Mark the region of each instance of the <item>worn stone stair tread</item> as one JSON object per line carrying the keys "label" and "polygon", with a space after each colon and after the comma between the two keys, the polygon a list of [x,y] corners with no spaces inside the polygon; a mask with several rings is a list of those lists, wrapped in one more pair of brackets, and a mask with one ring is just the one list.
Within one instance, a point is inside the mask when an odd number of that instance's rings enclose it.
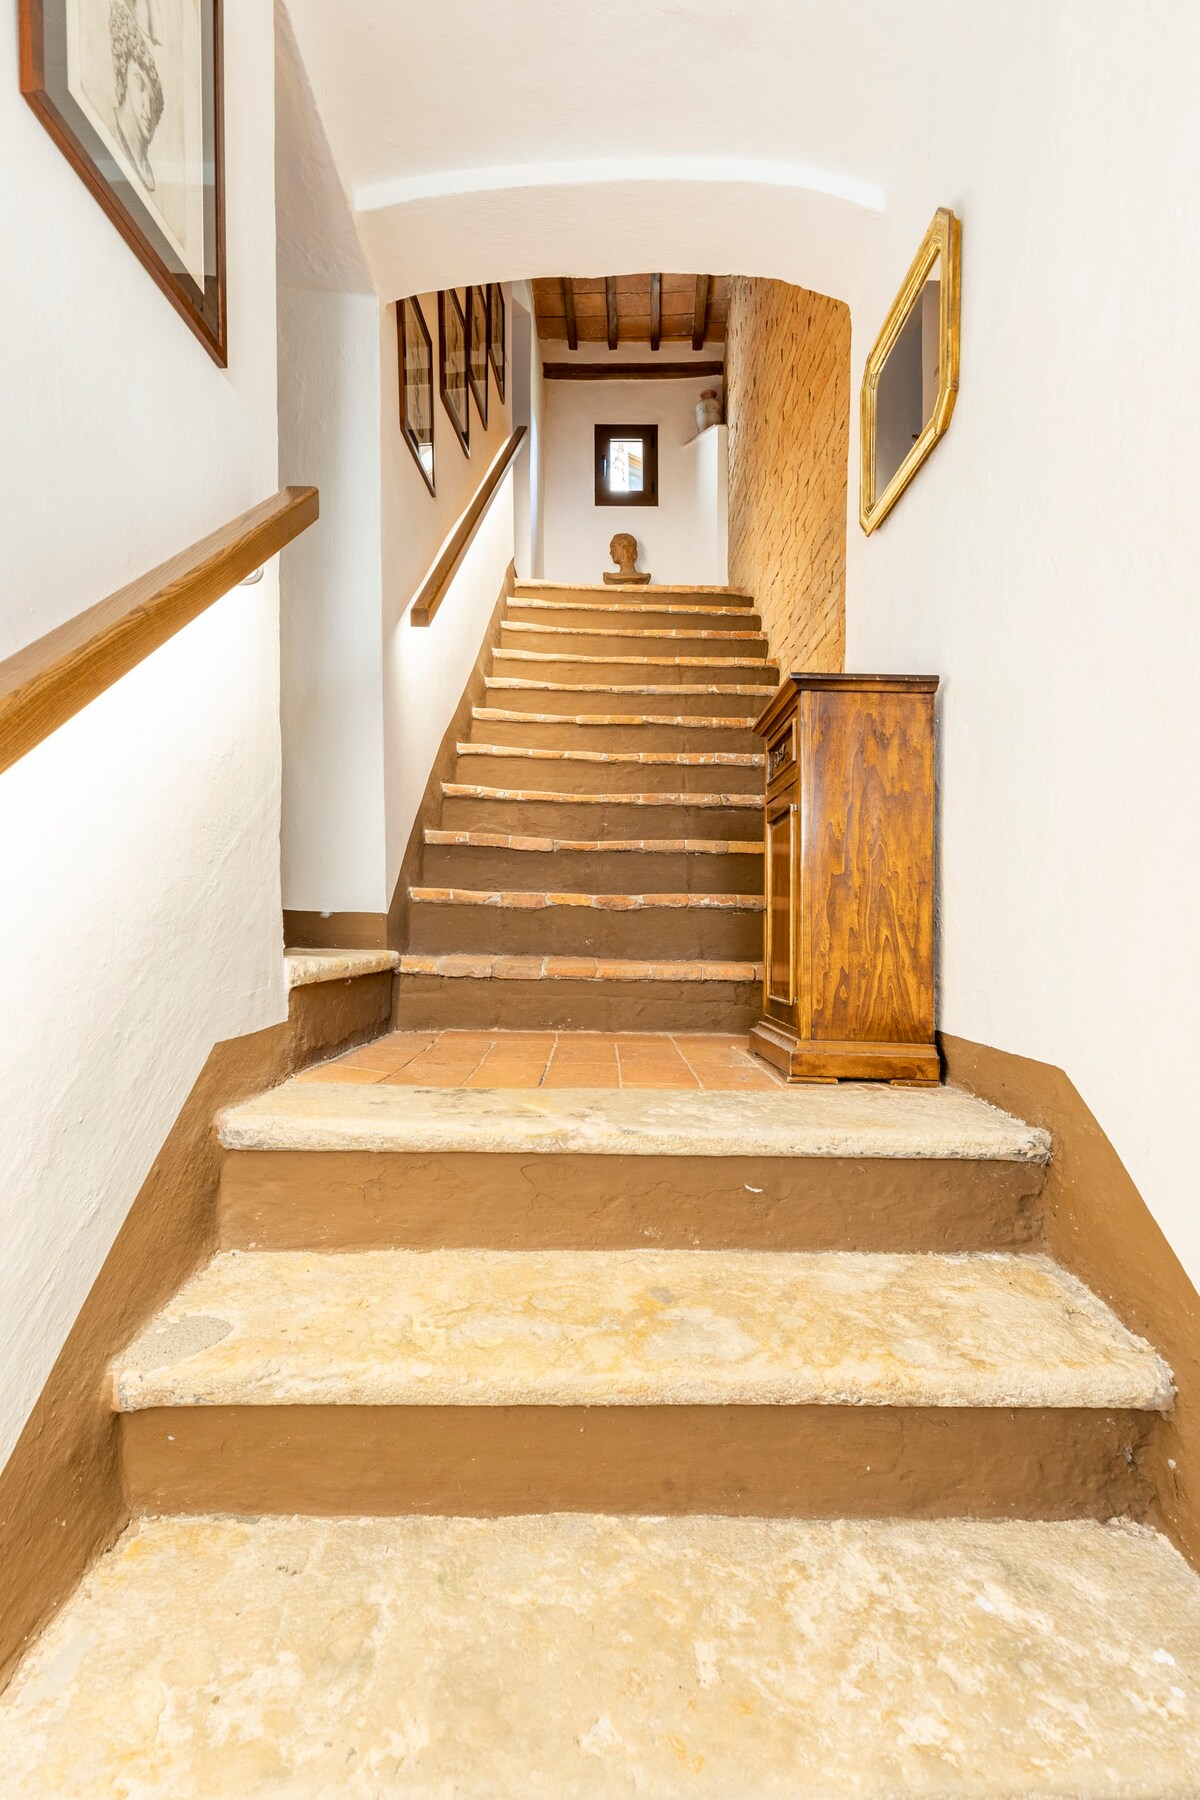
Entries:
{"label": "worn stone stair tread", "polygon": [[732,911],[763,912],[765,904],[763,896],[755,894],[668,892],[641,894],[564,892],[529,890],[485,890],[432,886],[417,886],[409,889],[411,901],[419,905],[491,907],[503,910],[536,911],[558,909],[628,912],[659,909],[668,910]]}
{"label": "worn stone stair tread", "polygon": [[572,714],[527,712],[488,707],[474,707],[472,711],[472,720],[482,723],[505,723],[525,725],[546,725],[588,727],[681,727],[698,730],[721,730],[744,733],[750,728],[746,718],[724,716],[629,714]]}
{"label": "worn stone stair tread", "polygon": [[394,969],[399,965],[399,953],[388,949],[322,949],[294,948],[285,951],[285,970],[289,989],[326,981],[345,980]]}
{"label": "worn stone stair tread", "polygon": [[664,628],[629,625],[604,626],[598,625],[577,626],[504,619],[502,630],[511,632],[580,637],[672,640],[676,638],[698,638],[725,641],[751,641],[765,645],[766,639],[764,632],[753,629],[706,628],[692,629],[673,627]]}
{"label": "worn stone stair tread", "polygon": [[449,979],[595,982],[756,983],[762,980],[762,965],[754,962],[709,959],[667,960],[603,957],[566,953],[546,955],[469,952],[412,952],[402,955],[397,970],[401,976],[431,976]]}
{"label": "worn stone stair tread", "polygon": [[94,1567],[30,1654],[0,1704],[0,1784],[6,1793],[80,1800],[134,1793],[192,1800],[270,1793],[274,1800],[432,1800],[625,1800],[635,1792],[663,1800],[931,1800],[1194,1800],[1200,1752],[1200,1580],[1162,1535],[1122,1522],[822,1522],[694,1517],[666,1519],[554,1514],[511,1518],[162,1518],[137,1522]]}
{"label": "worn stone stair tread", "polygon": [[510,603],[521,610],[567,611],[592,613],[598,618],[613,615],[634,617],[647,614],[677,614],[741,617],[748,616],[746,607],[699,600],[690,604],[654,599],[642,604],[622,601],[607,602],[591,599],[551,599],[515,592]]}
{"label": "worn stone stair tread", "polygon": [[[682,684],[638,685],[622,683],[618,691],[623,695],[634,694],[665,696],[677,696],[686,694],[762,696],[763,684]],[[486,676],[484,683],[486,689],[570,693],[612,693],[614,689],[611,683],[551,682],[514,677]]]}
{"label": "worn stone stair tread", "polygon": [[765,759],[761,753],[717,751],[680,752],[676,751],[626,751],[553,748],[534,746],[458,742],[455,749],[459,757],[483,757],[540,761],[661,766],[761,768]]}
{"label": "worn stone stair tread", "polygon": [[424,839],[426,844],[449,846],[466,846],[534,852],[621,852],[764,855],[762,840],[736,841],[709,839],[643,839],[631,838],[596,840],[572,839],[481,831],[426,828]]}
{"label": "worn stone stair tread", "polygon": [[866,1083],[778,1090],[767,1094],[608,1091],[604,1090],[462,1091],[342,1084],[332,1087],[289,1081],[223,1113],[219,1124],[220,1142],[227,1149],[268,1150],[484,1151],[663,1156],[963,1159],[1045,1163],[1052,1143],[1048,1134],[952,1086],[921,1089]]}
{"label": "worn stone stair tread", "polygon": [[627,656],[606,653],[594,655],[570,651],[538,651],[505,647],[501,644],[494,653],[497,657],[534,663],[625,665],[647,667],[728,668],[749,668],[761,671],[777,679],[777,669],[762,658],[741,658],[734,656],[716,655],[711,657],[692,655],[660,656],[635,655]]}
{"label": "worn stone stair tread", "polygon": [[662,1250],[458,1250],[224,1251],[193,1277],[114,1363],[112,1400],[117,1410],[216,1405],[835,1405],[1165,1410],[1173,1397],[1170,1372],[1151,1346],[1132,1336],[1084,1285],[1042,1255]]}

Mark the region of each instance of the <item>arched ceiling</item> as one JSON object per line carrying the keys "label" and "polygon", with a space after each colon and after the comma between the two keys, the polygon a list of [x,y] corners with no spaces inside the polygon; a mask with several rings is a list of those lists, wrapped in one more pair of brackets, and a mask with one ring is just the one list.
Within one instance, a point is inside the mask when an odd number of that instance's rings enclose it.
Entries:
{"label": "arched ceiling", "polygon": [[787,276],[828,292],[844,292],[884,211],[897,155],[933,124],[973,8],[955,0],[536,0],[284,0],[319,118],[375,284],[385,298],[466,281],[558,274],[564,267],[582,276],[660,268],[721,270]]}

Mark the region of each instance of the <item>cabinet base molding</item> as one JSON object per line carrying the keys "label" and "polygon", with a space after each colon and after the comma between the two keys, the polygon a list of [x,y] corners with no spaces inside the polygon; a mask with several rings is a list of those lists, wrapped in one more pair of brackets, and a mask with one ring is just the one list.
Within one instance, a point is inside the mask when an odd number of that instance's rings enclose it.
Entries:
{"label": "cabinet base molding", "polygon": [[935,1044],[851,1041],[843,1042],[799,1039],[788,1027],[765,1017],[750,1031],[750,1049],[785,1074],[790,1082],[828,1082],[851,1079],[900,1082],[919,1085],[937,1084],[941,1078],[940,1056]]}

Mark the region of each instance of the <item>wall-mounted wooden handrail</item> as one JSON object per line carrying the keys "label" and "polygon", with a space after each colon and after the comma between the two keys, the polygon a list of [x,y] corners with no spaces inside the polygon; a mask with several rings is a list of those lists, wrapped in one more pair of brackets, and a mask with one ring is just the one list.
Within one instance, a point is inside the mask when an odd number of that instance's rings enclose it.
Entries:
{"label": "wall-mounted wooden handrail", "polygon": [[0,772],[10,766],[306,529],[318,517],[318,491],[311,487],[286,487],[270,499],[244,513],[157,568],[99,602],[0,663]]}
{"label": "wall-mounted wooden handrail", "polygon": [[526,435],[527,427],[523,425],[516,428],[497,454],[467,507],[461,516],[445,547],[416,596],[411,609],[411,621],[414,626],[429,626],[448,588],[454,571],[473,538],[502,480]]}

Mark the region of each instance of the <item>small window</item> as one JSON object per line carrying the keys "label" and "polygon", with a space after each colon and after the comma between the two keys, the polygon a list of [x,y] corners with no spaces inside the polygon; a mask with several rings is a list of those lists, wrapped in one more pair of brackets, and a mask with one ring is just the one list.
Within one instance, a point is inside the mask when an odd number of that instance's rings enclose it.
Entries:
{"label": "small window", "polygon": [[658,425],[596,425],[595,430],[595,504],[615,506],[658,506]]}

